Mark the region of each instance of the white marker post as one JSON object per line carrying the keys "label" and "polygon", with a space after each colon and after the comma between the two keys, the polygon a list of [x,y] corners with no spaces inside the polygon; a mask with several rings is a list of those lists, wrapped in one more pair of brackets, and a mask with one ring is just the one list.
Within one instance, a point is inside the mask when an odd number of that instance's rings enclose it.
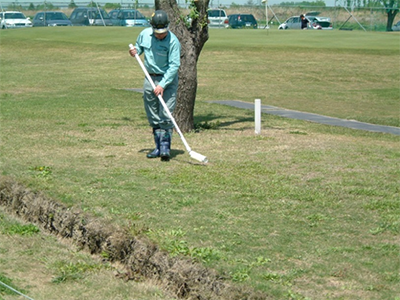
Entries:
{"label": "white marker post", "polygon": [[260,134],[261,132],[261,100],[259,99],[255,99],[255,132],[256,134]]}

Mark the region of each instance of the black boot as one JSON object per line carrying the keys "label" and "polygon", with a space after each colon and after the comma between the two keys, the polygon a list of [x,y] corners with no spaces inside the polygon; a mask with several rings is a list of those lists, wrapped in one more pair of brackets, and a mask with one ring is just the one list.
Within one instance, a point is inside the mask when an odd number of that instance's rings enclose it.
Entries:
{"label": "black boot", "polygon": [[169,161],[170,159],[170,150],[172,134],[172,129],[167,129],[169,130],[163,130],[160,140],[160,151],[161,161]]}
{"label": "black boot", "polygon": [[157,129],[153,128],[153,132],[155,144],[156,146],[154,150],[150,153],[147,154],[147,158],[155,158],[160,157],[160,141],[161,135],[163,131],[161,129]]}

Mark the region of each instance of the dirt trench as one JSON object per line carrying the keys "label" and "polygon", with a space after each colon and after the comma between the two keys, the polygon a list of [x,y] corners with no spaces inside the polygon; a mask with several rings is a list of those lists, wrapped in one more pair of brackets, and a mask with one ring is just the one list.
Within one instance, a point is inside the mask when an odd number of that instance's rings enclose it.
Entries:
{"label": "dirt trench", "polygon": [[105,224],[103,220],[97,219],[75,208],[68,208],[45,196],[41,193],[33,192],[10,178],[2,176],[0,180],[0,204],[7,213],[36,225],[43,230],[62,238],[70,239],[80,248],[94,254],[106,253],[109,261],[122,263],[126,268],[125,279],[144,278],[154,280],[164,289],[179,299],[218,300],[247,300],[269,299],[266,295],[247,289],[230,284],[224,277],[185,257],[172,257],[153,243],[142,237],[132,236],[110,224]]}

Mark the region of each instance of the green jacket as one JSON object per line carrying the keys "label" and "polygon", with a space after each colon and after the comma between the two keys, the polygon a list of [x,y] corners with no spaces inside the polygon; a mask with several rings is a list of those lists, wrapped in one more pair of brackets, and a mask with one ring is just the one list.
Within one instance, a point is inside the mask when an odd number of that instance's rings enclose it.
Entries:
{"label": "green jacket", "polygon": [[158,84],[165,89],[175,78],[177,76],[180,65],[180,50],[181,46],[177,37],[170,31],[168,31],[168,35],[162,40],[157,39],[153,33],[153,28],[146,28],[138,36],[135,46],[139,55],[143,53],[145,54],[144,64],[147,70],[151,74],[163,74],[163,78]]}

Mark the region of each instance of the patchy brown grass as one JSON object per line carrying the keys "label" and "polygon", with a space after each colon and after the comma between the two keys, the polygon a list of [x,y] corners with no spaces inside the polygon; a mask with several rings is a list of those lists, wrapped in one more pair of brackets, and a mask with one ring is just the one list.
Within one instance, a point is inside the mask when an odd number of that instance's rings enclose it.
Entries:
{"label": "patchy brown grass", "polygon": [[92,254],[101,255],[106,255],[109,261],[122,263],[126,271],[116,276],[128,280],[138,280],[142,278],[154,281],[177,297],[184,299],[268,299],[267,295],[254,292],[248,289],[232,286],[225,281],[224,277],[209,269],[186,258],[169,256],[165,251],[160,250],[158,246],[143,237],[135,237],[101,220],[91,217],[75,208],[68,208],[46,197],[40,193],[35,193],[7,177],[0,177],[0,204],[9,213],[24,220],[35,224],[45,231],[64,239],[69,239],[77,246],[88,251]]}

